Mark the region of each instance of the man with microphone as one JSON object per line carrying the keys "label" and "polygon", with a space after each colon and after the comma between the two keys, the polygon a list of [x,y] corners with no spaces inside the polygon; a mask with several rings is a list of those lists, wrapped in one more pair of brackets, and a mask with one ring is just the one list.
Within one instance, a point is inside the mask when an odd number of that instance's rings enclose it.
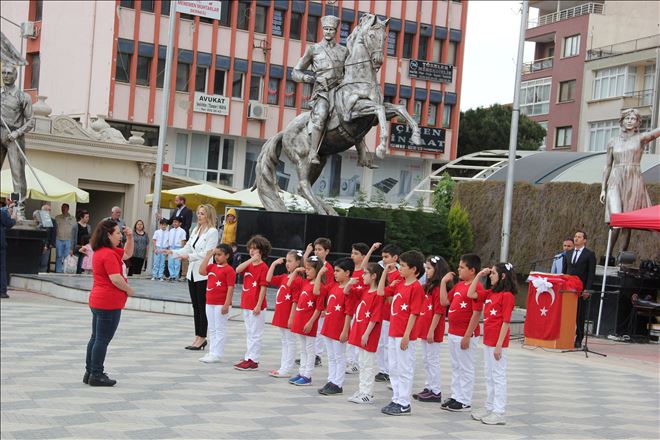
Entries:
{"label": "man with microphone", "polygon": [[555,256],[553,260],[551,269],[550,273],[557,274],[562,274],[563,272],[564,260],[568,252],[574,250],[574,242],[572,238],[568,237],[563,240],[563,251]]}

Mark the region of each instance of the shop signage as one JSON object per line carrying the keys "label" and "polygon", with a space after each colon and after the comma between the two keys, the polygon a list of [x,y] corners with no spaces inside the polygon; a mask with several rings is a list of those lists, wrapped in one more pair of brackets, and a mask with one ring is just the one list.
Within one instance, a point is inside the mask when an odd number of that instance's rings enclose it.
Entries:
{"label": "shop signage", "polygon": [[229,100],[227,97],[219,95],[210,95],[199,92],[195,92],[195,97],[193,110],[196,112],[216,114],[219,115],[228,115],[229,111]]}
{"label": "shop signage", "polygon": [[182,13],[220,20],[221,16],[221,1],[214,1],[206,0],[208,1],[196,0],[178,0],[176,3],[176,11]]}
{"label": "shop signage", "polygon": [[409,77],[414,78],[436,82],[452,83],[453,79],[453,70],[454,66],[450,65],[437,63],[421,60],[411,59],[409,62]]}
{"label": "shop signage", "polygon": [[439,154],[444,153],[445,147],[445,142],[446,130],[441,128],[419,126],[420,130],[421,144],[417,145],[412,144],[411,140],[412,130],[406,124],[392,123],[390,129],[390,148],[403,149],[413,151],[429,152]]}

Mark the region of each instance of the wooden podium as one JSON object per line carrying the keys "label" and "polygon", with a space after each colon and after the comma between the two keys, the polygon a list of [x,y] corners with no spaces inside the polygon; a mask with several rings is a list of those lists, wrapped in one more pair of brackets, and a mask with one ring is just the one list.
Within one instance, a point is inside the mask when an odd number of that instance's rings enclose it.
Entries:
{"label": "wooden podium", "polygon": [[[561,309],[560,331],[558,339],[550,340],[525,337],[525,344],[527,345],[558,349],[570,349],[574,348],[574,343],[576,331],[576,321],[578,294],[578,290],[569,290],[561,289],[556,292],[562,296]],[[555,278],[569,277],[565,275],[549,274],[543,274],[537,273],[536,276],[545,276]]]}

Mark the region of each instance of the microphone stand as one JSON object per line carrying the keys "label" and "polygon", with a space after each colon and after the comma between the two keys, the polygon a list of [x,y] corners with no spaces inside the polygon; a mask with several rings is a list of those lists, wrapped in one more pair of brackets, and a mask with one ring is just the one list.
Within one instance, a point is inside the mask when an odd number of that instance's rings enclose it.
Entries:
{"label": "microphone stand", "polygon": [[[584,352],[587,359],[589,353],[595,354],[603,357],[607,357],[607,355],[599,352],[593,351],[588,348],[589,330],[589,326],[588,326],[590,315],[590,307],[593,291],[586,291],[588,295],[587,299],[583,305],[588,308],[586,310],[586,315],[584,323],[584,342],[581,348],[576,348],[568,350],[564,350],[560,353],[580,352]],[[577,299],[580,301],[580,298]]]}

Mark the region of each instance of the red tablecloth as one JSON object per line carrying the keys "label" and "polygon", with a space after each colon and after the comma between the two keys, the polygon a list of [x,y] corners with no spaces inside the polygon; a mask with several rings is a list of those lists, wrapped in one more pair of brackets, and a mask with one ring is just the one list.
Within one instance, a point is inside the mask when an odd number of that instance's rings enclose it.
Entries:
{"label": "red tablecloth", "polygon": [[528,279],[529,285],[527,303],[527,310],[524,328],[524,333],[526,337],[545,340],[557,340],[560,335],[562,304],[562,291],[572,291],[581,292],[583,288],[581,280],[577,277],[572,275],[552,274],[532,272]]}

